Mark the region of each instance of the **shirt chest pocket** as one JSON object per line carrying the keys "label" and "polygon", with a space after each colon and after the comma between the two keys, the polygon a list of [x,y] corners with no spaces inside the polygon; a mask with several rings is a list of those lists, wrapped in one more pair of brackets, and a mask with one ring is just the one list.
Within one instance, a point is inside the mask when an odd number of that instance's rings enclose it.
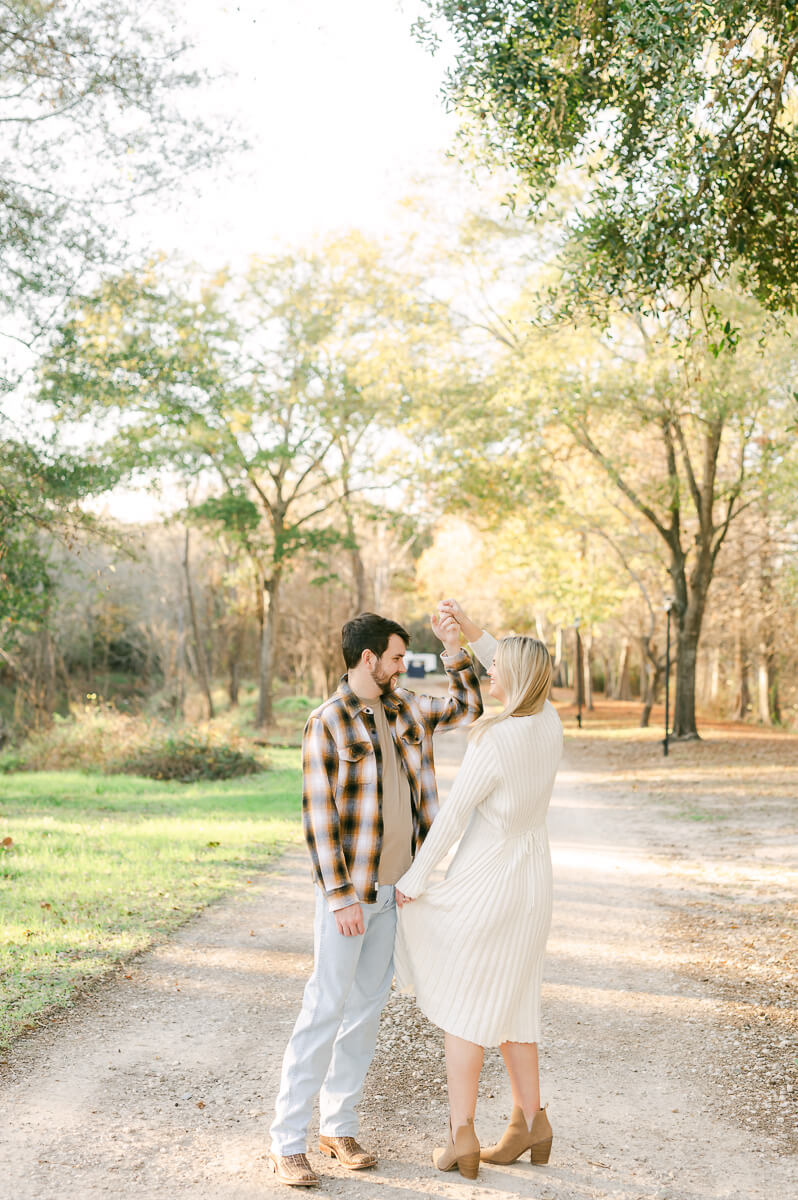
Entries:
{"label": "shirt chest pocket", "polygon": [[337,792],[339,805],[361,805],[366,798],[367,794],[376,793],[377,774],[376,769],[376,759],[373,747],[369,741],[359,740],[346,743],[337,747],[338,755]]}
{"label": "shirt chest pocket", "polygon": [[399,739],[404,746],[412,751],[420,751],[423,734],[421,727],[416,724],[411,724],[405,727],[400,727],[398,731]]}
{"label": "shirt chest pocket", "polygon": [[361,763],[368,755],[373,754],[373,748],[370,742],[360,740],[348,743],[337,748],[339,760],[348,767]]}
{"label": "shirt chest pocket", "polygon": [[417,779],[420,773],[421,767],[423,732],[420,726],[414,724],[398,730],[399,738],[399,750],[406,772],[411,780]]}

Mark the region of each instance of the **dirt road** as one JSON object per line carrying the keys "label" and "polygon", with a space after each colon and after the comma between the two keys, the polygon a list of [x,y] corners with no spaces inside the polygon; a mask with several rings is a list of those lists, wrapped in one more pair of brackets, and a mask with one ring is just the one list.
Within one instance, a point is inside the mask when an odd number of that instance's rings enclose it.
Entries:
{"label": "dirt road", "polygon": [[[379,1169],[352,1176],[315,1154],[312,1159],[325,1176],[321,1195],[392,1200],[439,1196],[536,1197],[542,1200],[773,1200],[798,1195],[798,1163],[736,1124],[724,1102],[725,1088],[718,1064],[728,1033],[720,1003],[683,971],[665,926],[684,881],[669,872],[665,850],[674,831],[623,793],[596,787],[573,753],[561,770],[550,820],[556,879],[555,913],[544,995],[543,1089],[556,1136],[550,1166],[484,1167],[476,1185],[433,1171],[428,1158],[445,1127],[441,1034],[419,1017],[412,1000],[393,994],[386,1011],[363,1107],[363,1140],[380,1151]],[[84,1200],[121,1194],[163,1200],[254,1200],[271,1191],[288,1196],[266,1169],[267,1130],[282,1054],[311,964],[312,892],[304,850],[297,845],[269,872],[194,921],[169,943],[147,955],[76,1005],[71,1014],[17,1044],[0,1084],[0,1195],[11,1200]],[[476,1126],[484,1142],[498,1135],[511,1102],[497,1052],[488,1053]],[[444,791],[464,747],[458,733],[440,738],[438,766]]]}

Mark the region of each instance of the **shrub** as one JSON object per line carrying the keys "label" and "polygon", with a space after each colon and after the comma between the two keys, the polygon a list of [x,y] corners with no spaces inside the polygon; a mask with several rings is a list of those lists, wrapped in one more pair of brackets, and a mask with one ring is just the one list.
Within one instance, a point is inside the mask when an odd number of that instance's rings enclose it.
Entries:
{"label": "shrub", "polygon": [[140,774],[155,779],[185,781],[226,779],[251,774],[264,769],[263,763],[247,750],[240,736],[230,731],[175,729],[160,721],[121,714],[107,706],[88,705],[67,719],[57,717],[50,728],[33,734],[20,746],[0,756],[0,771],[39,770],[57,771],[78,769],[108,773]]}
{"label": "shrub", "polygon": [[236,748],[228,743],[212,739],[209,735],[185,733],[167,735],[140,748],[118,765],[116,769],[124,773],[143,775],[154,779],[187,782],[226,779],[249,775],[265,769],[254,755]]}
{"label": "shrub", "polygon": [[117,761],[150,736],[150,726],[128,715],[119,713],[109,706],[89,703],[66,718],[56,715],[51,726],[29,734],[25,741],[3,759],[3,770],[48,770],[52,771],[82,769],[113,773]]}

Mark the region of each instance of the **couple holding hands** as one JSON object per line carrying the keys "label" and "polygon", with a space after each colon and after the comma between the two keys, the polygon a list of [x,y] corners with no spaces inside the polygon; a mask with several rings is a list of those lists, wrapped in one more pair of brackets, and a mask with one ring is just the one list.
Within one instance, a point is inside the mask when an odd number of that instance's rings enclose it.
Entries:
{"label": "couple holding hands", "polygon": [[[303,735],[303,824],[317,886],[314,932],[314,971],[304,990],[302,1008],[285,1053],[271,1137],[270,1166],[282,1184],[314,1187],[320,1180],[307,1159],[307,1132],[317,1095],[320,1107],[320,1151],[351,1169],[373,1168],[378,1160],[358,1143],[357,1107],[375,1047],[380,1014],[395,976],[402,990],[414,993],[424,1015],[444,1031],[450,1118],[447,1145],[433,1153],[434,1166],[475,1180],[480,1162],[511,1163],[528,1150],[534,1163],[548,1162],[553,1130],[540,1103],[538,1056],[542,963],[551,917],[551,865],[545,819],[562,748],[562,724],[548,698],[553,670],[547,647],[533,637],[517,636],[496,640],[467,617],[455,600],[442,601],[431,626],[445,648],[441,657],[450,683],[446,698],[418,695],[397,686],[410,637],[398,622],[364,613],[342,627],[342,648],[347,671],[335,693],[310,715]],[[514,1105],[510,1124],[497,1145],[481,1148],[473,1123],[485,1046],[499,1046],[509,1075]],[[438,810],[433,754],[433,732],[473,722],[468,747],[446,803]],[[503,707],[484,716],[477,676],[461,635],[489,672],[489,692]],[[460,843],[444,878],[431,877],[458,838]]]}

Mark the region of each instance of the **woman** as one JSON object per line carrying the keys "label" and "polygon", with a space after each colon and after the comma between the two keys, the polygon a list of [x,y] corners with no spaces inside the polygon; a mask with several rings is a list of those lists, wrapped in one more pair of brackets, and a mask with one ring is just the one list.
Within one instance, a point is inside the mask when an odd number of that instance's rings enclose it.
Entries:
{"label": "woman", "polygon": [[[455,619],[490,676],[489,693],[504,705],[502,712],[485,714],[472,728],[469,746],[450,793],[412,865],[395,886],[401,910],[396,950],[396,971],[401,988],[414,992],[424,1015],[444,1030],[450,1113],[449,1143],[432,1156],[436,1167],[476,1179],[479,1161],[510,1164],[528,1150],[534,1163],[548,1162],[553,1131],[540,1102],[537,1044],[539,1039],[542,963],[551,917],[551,865],[545,819],[562,748],[562,725],[548,698],[553,668],[545,645],[530,637],[510,637],[498,642],[472,622],[452,600],[441,603],[441,612]],[[473,1124],[484,1046],[500,1046],[511,1083],[514,1107],[509,1127],[495,1146],[480,1149]],[[430,883],[432,871],[461,836],[460,844],[444,880]]]}

